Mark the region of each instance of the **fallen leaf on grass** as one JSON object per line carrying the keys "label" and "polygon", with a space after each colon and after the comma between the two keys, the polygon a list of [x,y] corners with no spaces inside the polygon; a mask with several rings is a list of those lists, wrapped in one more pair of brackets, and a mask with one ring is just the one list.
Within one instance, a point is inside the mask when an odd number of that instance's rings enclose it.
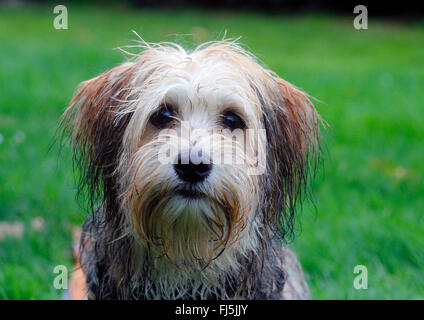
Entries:
{"label": "fallen leaf on grass", "polygon": [[22,238],[23,232],[23,224],[19,222],[11,222],[13,223],[7,222],[0,222],[0,240],[2,240],[8,237]]}
{"label": "fallen leaf on grass", "polygon": [[44,227],[44,219],[40,217],[36,217],[31,220],[31,226],[34,230],[39,231],[41,231]]}
{"label": "fallen leaf on grass", "polygon": [[[19,222],[0,222],[0,241],[8,237],[18,238],[18,239],[22,238],[22,237],[24,233],[24,227],[23,223]],[[43,218],[39,217],[34,217],[36,218],[31,219],[30,224],[31,228],[38,232],[43,230],[44,228],[45,223]]]}

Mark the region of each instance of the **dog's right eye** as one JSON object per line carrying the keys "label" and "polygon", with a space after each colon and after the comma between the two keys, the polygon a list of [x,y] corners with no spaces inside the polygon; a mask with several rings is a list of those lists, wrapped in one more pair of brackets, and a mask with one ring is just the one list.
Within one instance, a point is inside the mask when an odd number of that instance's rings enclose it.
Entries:
{"label": "dog's right eye", "polygon": [[150,121],[154,126],[160,129],[166,128],[174,119],[174,113],[172,109],[168,106],[166,105],[162,105],[159,109],[158,111],[157,111],[151,116]]}

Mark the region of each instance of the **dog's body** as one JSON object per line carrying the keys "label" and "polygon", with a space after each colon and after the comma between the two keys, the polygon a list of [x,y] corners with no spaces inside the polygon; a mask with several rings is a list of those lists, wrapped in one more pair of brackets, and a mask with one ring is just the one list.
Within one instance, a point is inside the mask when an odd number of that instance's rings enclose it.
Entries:
{"label": "dog's body", "polygon": [[93,203],[101,199],[101,204],[85,224],[82,237],[81,263],[87,277],[88,297],[95,299],[261,299],[309,298],[299,264],[293,253],[283,247],[282,239],[291,230],[295,204],[304,191],[311,153],[318,144],[318,114],[305,94],[258,64],[253,57],[233,42],[221,41],[200,46],[190,54],[175,44],[146,45],[146,49],[132,61],[123,64],[83,84],[65,114],[65,128],[69,128],[82,172],[82,185],[87,186]]}

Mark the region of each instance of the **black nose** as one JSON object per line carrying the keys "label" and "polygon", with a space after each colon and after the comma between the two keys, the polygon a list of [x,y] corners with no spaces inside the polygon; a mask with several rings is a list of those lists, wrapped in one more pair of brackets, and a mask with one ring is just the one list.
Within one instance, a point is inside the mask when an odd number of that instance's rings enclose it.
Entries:
{"label": "black nose", "polygon": [[178,158],[178,163],[173,166],[175,170],[180,179],[190,183],[195,183],[200,182],[207,178],[212,168],[212,164],[201,163],[197,164],[192,163],[191,160],[187,164],[181,163],[181,157]]}

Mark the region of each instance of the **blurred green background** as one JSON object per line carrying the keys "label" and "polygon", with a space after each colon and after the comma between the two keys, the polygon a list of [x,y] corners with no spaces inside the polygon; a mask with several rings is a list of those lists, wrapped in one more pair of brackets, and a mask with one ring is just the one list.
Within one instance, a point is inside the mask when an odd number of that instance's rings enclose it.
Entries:
{"label": "blurred green background", "polygon": [[[93,77],[127,59],[124,55],[113,48],[130,44],[136,37],[130,30],[135,30],[147,41],[176,41],[190,48],[201,42],[218,39],[228,30],[227,37],[239,37],[270,68],[286,79],[322,101],[316,104],[317,109],[330,126],[323,135],[325,150],[313,191],[316,209],[308,202],[302,207],[295,239],[292,243],[303,265],[313,297],[319,299],[407,299],[424,298],[424,183],[424,21],[417,20],[409,23],[369,18],[367,30],[355,30],[352,24],[354,15],[336,16],[319,14],[287,15],[267,15],[263,13],[192,9],[133,9],[116,6],[68,6],[68,30],[53,29],[53,6],[7,8],[0,6],[0,299],[61,299],[62,291],[53,288],[54,266],[65,265],[72,269],[72,229],[82,223],[87,213],[75,200],[76,189],[72,171],[70,148],[65,148],[60,156],[57,144],[50,149],[60,116],[79,82]],[[353,286],[355,265],[365,265],[368,269],[368,290],[356,290]]]}

